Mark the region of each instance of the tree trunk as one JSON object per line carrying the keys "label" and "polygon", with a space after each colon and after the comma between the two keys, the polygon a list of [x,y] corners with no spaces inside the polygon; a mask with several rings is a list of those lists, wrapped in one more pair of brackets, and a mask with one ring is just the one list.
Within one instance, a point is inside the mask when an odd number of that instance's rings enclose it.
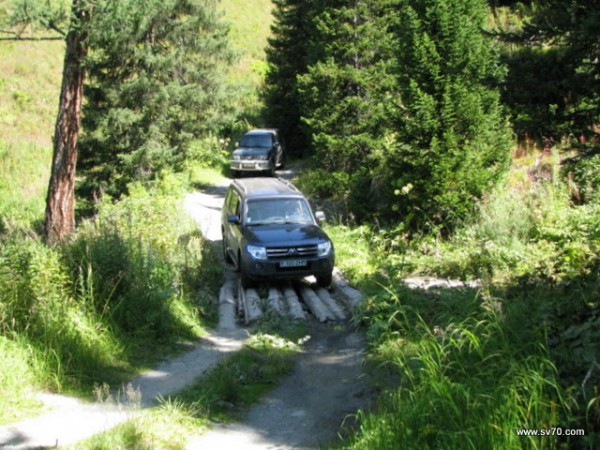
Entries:
{"label": "tree trunk", "polygon": [[65,237],[75,232],[75,219],[74,215],[75,199],[74,191],[77,156],[77,147],[80,125],[85,70],[83,66],[83,61],[87,54],[87,24],[89,20],[90,11],[83,5],[89,5],[88,0],[72,0],[73,21],[66,38],[66,50],[64,62],[62,85],[59,103],[59,109],[55,129],[52,166],[46,202],[45,223],[44,229],[47,243],[52,244],[62,241]]}

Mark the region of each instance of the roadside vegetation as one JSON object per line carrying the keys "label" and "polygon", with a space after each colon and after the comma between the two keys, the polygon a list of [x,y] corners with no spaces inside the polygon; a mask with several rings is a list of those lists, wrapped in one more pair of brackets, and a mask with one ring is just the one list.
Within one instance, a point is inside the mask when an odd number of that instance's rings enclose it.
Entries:
{"label": "roadside vegetation", "polygon": [[[361,415],[362,427],[345,448],[595,448],[598,442],[597,360],[598,256],[600,241],[600,210],[596,201],[574,207],[571,196],[574,185],[566,182],[560,170],[558,157],[543,158],[554,175],[546,180],[534,180],[535,165],[526,159],[516,159],[504,185],[482,202],[478,219],[447,238],[429,233],[408,239],[405,230],[385,230],[373,227],[334,226],[327,230],[336,240],[336,249],[342,270],[369,295],[359,320],[367,328],[372,358],[399,383],[389,389],[374,412]],[[402,281],[406,276],[436,277],[476,281],[479,287],[411,289]],[[540,437],[517,436],[517,429],[560,429],[563,435]],[[579,436],[565,437],[566,429],[578,430]]]}
{"label": "roadside vegetation", "polygon": [[298,328],[292,323],[285,325],[272,319],[262,322],[273,332],[276,327],[283,336],[270,335],[258,331],[241,351],[223,359],[206,376],[200,377],[191,385],[175,395],[160,400],[158,406],[149,410],[134,411],[135,417],[114,429],[77,444],[78,449],[110,450],[120,448],[153,449],[157,448],[176,449],[183,449],[191,436],[198,435],[210,427],[210,423],[228,421],[234,419],[250,405],[258,400],[266,392],[273,388],[280,379],[292,370],[295,353],[299,350]]}
{"label": "roadside vegetation", "polygon": [[[352,6],[282,0],[219,3],[232,30],[228,43],[221,27],[204,45],[224,46],[213,54],[222,63],[205,78],[226,85],[218,106],[209,98],[194,98],[209,111],[210,118],[188,115],[183,123],[173,123],[166,111],[185,111],[185,97],[170,77],[149,79],[132,87],[125,73],[114,74],[121,87],[104,78],[114,60],[92,71],[93,98],[87,138],[87,157],[102,157],[81,169],[82,187],[104,170],[111,182],[104,190],[81,193],[77,234],[52,248],[43,242],[42,227],[64,41],[0,41],[0,424],[18,420],[41,407],[34,393],[43,389],[91,397],[95,386],[117,384],[196,339],[217,320],[213,301],[221,280],[216,256],[181,209],[182,196],[194,187],[208,185],[227,172],[228,149],[241,132],[255,126],[280,124],[293,156],[303,158],[299,187],[328,214],[339,267],[368,297],[354,322],[368,333],[370,358],[390,380],[373,411],[359,412],[359,428],[338,447],[362,449],[430,448],[595,448],[600,446],[599,264],[600,226],[597,61],[589,50],[597,47],[598,14],[588,2],[572,1],[569,20],[562,21],[561,1],[491,2],[476,1],[392,0]],[[213,420],[232,416],[286,374],[303,329],[269,318],[248,347],[182,393],[116,429],[85,444],[90,448],[183,448],[184,437]],[[167,66],[173,57],[129,48],[115,49],[108,38],[99,57],[136,55],[140,73],[159,62]],[[449,278],[474,282],[474,287],[411,289],[403,281],[410,276]],[[123,102],[120,109],[106,121],[104,95]],[[137,115],[147,98],[137,95],[153,91],[154,113]],[[517,436],[520,429],[556,430],[546,437]],[[0,29],[5,29],[9,1],[0,0]],[[104,141],[120,146],[120,155],[101,153]],[[171,34],[160,49],[177,48]],[[132,126],[142,116],[144,129]],[[271,11],[276,22],[271,36]],[[267,57],[262,51],[270,36]]]}

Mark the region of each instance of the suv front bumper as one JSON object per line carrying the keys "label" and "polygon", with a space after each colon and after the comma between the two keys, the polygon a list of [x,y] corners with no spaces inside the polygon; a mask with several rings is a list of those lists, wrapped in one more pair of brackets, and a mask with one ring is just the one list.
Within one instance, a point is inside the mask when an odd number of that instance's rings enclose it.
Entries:
{"label": "suv front bumper", "polygon": [[269,160],[232,160],[230,163],[231,170],[240,171],[265,171],[271,169]]}
{"label": "suv front bumper", "polygon": [[318,276],[327,274],[331,274],[334,268],[334,261],[333,257],[326,257],[297,260],[302,264],[297,266],[285,265],[290,263],[284,260],[270,260],[262,261],[253,259],[249,256],[246,260],[242,261],[242,272],[248,277],[255,280],[268,279],[297,279],[311,275]]}

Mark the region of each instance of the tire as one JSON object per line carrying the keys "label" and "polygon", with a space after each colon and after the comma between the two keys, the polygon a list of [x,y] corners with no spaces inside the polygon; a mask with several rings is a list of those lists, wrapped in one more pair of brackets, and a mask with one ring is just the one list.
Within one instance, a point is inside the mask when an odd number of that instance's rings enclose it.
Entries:
{"label": "tire", "polygon": [[241,282],[241,284],[244,289],[248,289],[253,287],[254,285],[254,281],[244,273],[242,271],[240,274]]}
{"label": "tire", "polygon": [[241,251],[238,251],[237,257],[237,261],[232,261],[235,267],[235,271],[241,273]]}
{"label": "tire", "polygon": [[225,263],[233,263],[232,259],[228,253],[227,250],[227,245],[226,240],[224,236],[224,231],[222,228],[222,237],[223,235],[222,242],[222,250],[223,256]]}
{"label": "tire", "polygon": [[269,176],[274,177],[275,177],[275,171],[276,167],[275,162],[276,161],[272,160],[270,162],[270,167],[268,171]]}
{"label": "tire", "polygon": [[330,273],[320,274],[316,276],[317,284],[319,287],[328,288],[331,286],[333,279],[333,275],[331,271]]}

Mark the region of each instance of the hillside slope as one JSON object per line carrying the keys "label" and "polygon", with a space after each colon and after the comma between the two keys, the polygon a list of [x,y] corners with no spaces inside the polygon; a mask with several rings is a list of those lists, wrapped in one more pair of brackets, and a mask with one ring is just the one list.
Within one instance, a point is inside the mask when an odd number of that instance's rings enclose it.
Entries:
{"label": "hillside slope", "polygon": [[[63,68],[64,42],[55,40],[21,41],[0,41],[0,218],[0,230],[17,224],[28,225],[42,218],[50,167],[52,139]],[[256,105],[258,101],[255,93],[264,73],[264,50],[270,30],[272,3],[268,0],[223,0],[220,6],[224,15],[223,20],[230,24],[231,45],[238,55],[238,62],[231,69],[229,81],[240,89],[240,100],[243,105]],[[0,20],[7,4],[6,0],[0,0]]]}

